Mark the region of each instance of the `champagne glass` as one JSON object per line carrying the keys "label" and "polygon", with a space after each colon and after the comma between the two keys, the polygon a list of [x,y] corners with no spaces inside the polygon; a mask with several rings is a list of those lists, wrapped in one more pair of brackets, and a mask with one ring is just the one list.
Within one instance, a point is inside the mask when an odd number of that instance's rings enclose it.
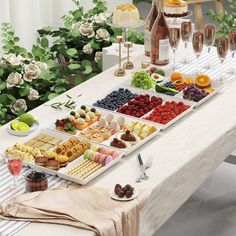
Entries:
{"label": "champagne glass", "polygon": [[197,75],[199,75],[201,73],[200,70],[199,61],[200,63],[200,56],[203,48],[204,36],[202,31],[196,31],[195,33],[194,31],[192,43],[193,49],[196,55],[197,59],[197,69],[195,73]]}
{"label": "champagne glass", "polygon": [[221,37],[218,39],[217,48],[217,53],[221,63],[222,67],[222,71],[221,76],[219,80],[222,81],[223,81],[224,77],[223,70],[223,64],[225,60],[226,56],[228,52],[228,47],[229,47],[228,43],[228,39],[225,37]]}
{"label": "champagne glass", "polygon": [[[215,39],[216,28],[214,24],[206,24],[204,30],[204,42],[208,50],[208,54],[210,60],[210,56],[212,46],[214,45]],[[210,61],[209,59],[208,61],[204,67],[204,68],[209,69],[213,68],[212,67],[212,66],[209,61]]]}
{"label": "champagne glass", "polygon": [[189,40],[190,42],[190,37],[192,33],[192,24],[191,20],[181,22],[181,37],[184,43],[185,53],[185,57],[182,63],[185,64],[189,64],[189,60],[187,60],[187,54],[188,50],[187,49]]}
{"label": "champagne glass", "polygon": [[229,34],[228,41],[229,39],[229,48],[231,52],[232,60],[232,66],[230,70],[227,72],[232,75],[236,74],[236,64],[235,66],[236,61],[235,57],[236,49],[236,29],[235,31],[231,31]]}
{"label": "champagne glass", "polygon": [[23,164],[21,159],[17,157],[10,155],[9,157],[8,155],[7,161],[8,169],[10,173],[14,176],[13,183],[12,187],[10,188],[14,188],[18,186],[17,180],[19,175],[20,175],[22,168]]}
{"label": "champagne glass", "polygon": [[173,51],[173,55],[174,57],[172,71],[175,71],[176,67],[176,51],[178,47],[180,39],[180,28],[170,28],[169,33],[169,39],[170,45]]}

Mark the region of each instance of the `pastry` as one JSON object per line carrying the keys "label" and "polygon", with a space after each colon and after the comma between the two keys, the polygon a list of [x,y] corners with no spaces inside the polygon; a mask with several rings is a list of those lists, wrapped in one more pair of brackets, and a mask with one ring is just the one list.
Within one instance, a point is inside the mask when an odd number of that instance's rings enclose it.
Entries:
{"label": "pastry", "polygon": [[56,159],[54,158],[58,155],[54,152],[47,152],[43,155],[48,159]]}
{"label": "pastry", "polygon": [[35,164],[40,166],[44,166],[45,167],[48,160],[45,156],[38,156],[40,157],[35,157]]}
{"label": "pastry", "polygon": [[55,158],[55,160],[59,162],[60,167],[64,167],[68,165],[69,158],[67,156],[63,155],[57,155]]}
{"label": "pastry", "polygon": [[120,138],[121,138],[121,140],[129,142],[136,142],[137,141],[137,137],[136,139],[135,135],[134,135],[129,131],[131,130],[126,130],[125,133],[122,134]]}
{"label": "pastry", "polygon": [[169,17],[180,17],[187,16],[188,14],[188,5],[186,1],[182,0],[165,0],[164,3],[164,14]]}
{"label": "pastry", "polygon": [[56,160],[48,160],[46,163],[46,168],[53,170],[58,171],[60,167],[59,162]]}
{"label": "pastry", "polygon": [[69,171],[67,174],[75,178],[82,179],[82,180],[85,179],[91,175],[103,166],[95,162],[89,160],[85,160],[70,170]]}
{"label": "pastry", "polygon": [[116,7],[113,12],[113,25],[118,26],[122,28],[128,28],[139,25],[140,19],[139,11],[135,5],[129,3],[127,4],[123,4]]}
{"label": "pastry", "polygon": [[127,146],[125,142],[116,138],[114,138],[110,144],[112,146],[120,149],[124,149],[128,147]]}
{"label": "pastry", "polygon": [[85,118],[80,118],[82,117],[79,118],[75,120],[76,124],[76,128],[79,130],[81,130],[85,129],[88,125],[88,124],[85,120]]}

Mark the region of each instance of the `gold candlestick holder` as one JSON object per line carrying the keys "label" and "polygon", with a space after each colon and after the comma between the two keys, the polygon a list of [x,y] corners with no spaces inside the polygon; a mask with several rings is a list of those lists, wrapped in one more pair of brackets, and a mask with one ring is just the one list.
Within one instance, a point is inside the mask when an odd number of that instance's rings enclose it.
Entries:
{"label": "gold candlestick holder", "polygon": [[116,38],[117,42],[119,45],[119,68],[115,70],[114,75],[120,77],[124,76],[126,74],[125,71],[121,66],[121,46],[123,42],[123,37],[121,36],[117,36]]}
{"label": "gold candlestick holder", "polygon": [[126,69],[133,69],[134,67],[133,61],[132,63],[130,60],[130,50],[133,46],[133,43],[131,42],[125,42],[124,45],[127,49],[127,61],[123,64],[123,68]]}

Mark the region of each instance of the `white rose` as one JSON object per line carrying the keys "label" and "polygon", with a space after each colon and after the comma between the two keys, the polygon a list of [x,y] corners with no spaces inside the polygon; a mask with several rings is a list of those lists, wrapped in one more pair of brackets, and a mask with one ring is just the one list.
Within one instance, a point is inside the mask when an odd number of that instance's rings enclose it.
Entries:
{"label": "white rose", "polygon": [[38,61],[38,62],[35,63],[35,65],[37,65],[40,70],[40,71],[45,70],[49,69],[48,68],[48,65],[46,63]]}
{"label": "white rose", "polygon": [[85,45],[84,44],[83,51],[85,54],[90,54],[94,51],[93,50],[90,43],[89,43]]}
{"label": "white rose", "polygon": [[6,81],[6,85],[8,89],[9,88],[16,86],[14,87],[18,87],[24,83],[23,78],[22,80],[22,75],[20,73],[16,72],[14,73],[13,71],[8,77]]}
{"label": "white rose", "polygon": [[101,13],[97,15],[94,15],[94,19],[95,23],[101,24],[106,22],[107,20],[107,14],[103,13]]}
{"label": "white rose", "polygon": [[7,54],[9,55],[5,55],[2,57],[12,65],[15,66],[22,64],[20,63],[26,59],[20,55],[16,56],[15,54]]}
{"label": "white rose", "polygon": [[38,100],[39,96],[39,94],[37,90],[30,88],[30,93],[29,91],[28,99],[31,101]]}
{"label": "white rose", "polygon": [[77,22],[73,24],[72,25],[72,29],[80,29],[80,27],[82,23],[81,22]]}
{"label": "white rose", "polygon": [[103,53],[100,51],[99,51],[95,53],[95,60],[96,62],[101,61],[103,57]]}
{"label": "white rose", "polygon": [[17,100],[11,104],[10,109],[13,114],[19,114],[17,113],[21,110],[26,111],[27,109],[26,101],[23,99],[19,99]]}
{"label": "white rose", "polygon": [[28,64],[30,65],[26,65],[25,68],[25,72],[23,76],[24,80],[28,82],[30,82],[35,79],[36,79],[40,76],[41,72],[40,68],[35,64]]}
{"label": "white rose", "polygon": [[84,36],[88,36],[86,37],[90,38],[94,37],[95,33],[93,29],[93,27],[91,23],[85,22],[87,23],[81,24],[81,25],[79,29],[81,34]]}
{"label": "white rose", "polygon": [[108,40],[110,40],[110,36],[109,32],[105,29],[100,28],[100,29],[97,30],[96,34],[96,38],[100,40],[110,41]]}

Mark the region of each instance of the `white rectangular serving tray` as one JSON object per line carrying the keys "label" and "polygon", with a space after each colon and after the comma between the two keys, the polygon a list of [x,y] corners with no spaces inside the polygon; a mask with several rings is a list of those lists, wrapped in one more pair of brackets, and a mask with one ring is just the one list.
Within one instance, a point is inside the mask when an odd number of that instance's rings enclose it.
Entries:
{"label": "white rectangular serving tray", "polygon": [[[124,151],[124,155],[126,156],[128,155],[153,138],[154,137],[159,133],[162,127],[163,126],[156,123],[151,124],[151,125],[156,127],[158,129],[157,130],[146,138],[142,140],[141,140],[136,144],[132,145],[129,147],[125,149],[119,149],[115,148],[115,149]],[[125,117],[127,123],[138,121],[139,122],[150,125],[150,122],[145,120],[141,120],[132,116],[123,116],[123,114],[115,112],[108,110],[102,109],[104,108],[99,108],[95,107],[101,112],[101,117],[105,117],[104,118],[109,114],[112,114],[114,117],[114,119],[118,119],[117,118],[122,116]],[[108,144],[120,133],[118,132],[110,137],[109,139],[101,143],[102,144],[110,148],[111,146]],[[54,123],[47,127],[55,132],[59,132],[63,134],[65,134],[65,132],[61,131],[56,129]],[[77,132],[74,136],[84,139],[83,137],[80,137],[80,133],[81,131],[77,130]],[[95,125],[98,121],[89,126],[83,130],[84,131],[89,127]],[[86,105],[87,107],[91,108],[94,106]],[[68,133],[67,135],[73,136],[73,135]],[[89,140],[85,139],[88,141],[91,141]],[[63,119],[65,117],[64,115]]]}
{"label": "white rectangular serving tray", "polygon": [[[208,100],[212,97],[219,92],[219,90],[223,88],[224,87],[224,83],[218,80],[212,80],[211,87],[215,89],[215,91],[211,93],[200,101],[198,102],[191,101],[193,104],[194,102],[194,107],[198,107],[199,106]],[[162,82],[158,83],[158,85],[162,86],[166,83],[171,81],[169,71],[165,71],[166,75],[164,80]],[[183,91],[178,92],[175,96],[166,95],[166,96],[173,97],[184,100],[185,101],[190,101],[183,98]],[[131,78],[124,81],[123,84],[124,85],[131,88],[134,88],[134,87],[131,86]],[[192,74],[188,74],[182,73],[183,77],[186,78],[190,78],[194,79],[196,76]],[[140,90],[153,92],[158,94],[162,94],[161,93],[157,93],[154,88],[147,90],[140,88],[135,88],[136,89],[140,89]]]}
{"label": "white rectangular serving tray", "polygon": [[[120,85],[118,86],[113,88],[113,89],[108,91],[105,95],[101,96],[96,99],[90,104],[89,105],[93,106],[93,102],[94,103],[98,100],[102,99],[103,98],[113,91],[116,90],[118,90],[120,88],[128,89],[132,92],[139,95],[142,94],[148,94],[151,96],[155,96],[159,97],[163,99],[163,102],[168,101],[184,102],[186,104],[190,106],[190,108],[175,118],[165,125],[161,124],[146,120],[145,121],[152,125],[155,124],[159,125],[161,130],[164,130],[169,127],[176,122],[186,115],[192,111],[196,103],[189,101],[174,97],[163,94],[140,89],[126,86],[124,85]],[[138,118],[135,117],[135,118],[139,120],[144,121],[143,117],[144,118],[154,110],[152,110],[146,114],[142,117]],[[124,116],[127,117],[134,117],[125,114],[121,114]],[[101,109],[105,110],[107,109],[100,108]],[[99,107],[97,107],[98,108],[99,110]],[[115,112],[117,111],[112,111]],[[120,114],[122,113],[117,113]]]}
{"label": "white rectangular serving tray", "polygon": [[[66,167],[62,168],[58,171],[51,170],[45,167],[44,167],[37,165],[33,162],[29,163],[23,162],[23,165],[39,171],[43,171],[49,175],[58,176],[64,179],[83,185],[85,185],[93,179],[97,177],[97,176],[101,174],[115,164],[120,161],[124,153],[121,149],[118,150],[109,146],[110,147],[107,146],[86,140],[86,141],[92,144],[98,145],[105,148],[113,150],[119,152],[120,155],[110,163],[107,165],[103,167],[91,175],[87,178],[83,180],[79,179],[66,175],[67,172],[72,168],[84,160],[83,155],[79,157],[73,161],[69,163]],[[52,130],[48,129],[41,129],[22,140],[21,141],[20,143],[24,143],[31,139],[40,133],[44,133],[47,134],[52,135],[63,140],[62,142],[63,142],[72,137],[74,137],[72,135],[68,135],[64,133],[56,132]],[[81,138],[80,137],[79,139],[84,140],[86,139]],[[5,156],[4,152],[3,155]]]}

